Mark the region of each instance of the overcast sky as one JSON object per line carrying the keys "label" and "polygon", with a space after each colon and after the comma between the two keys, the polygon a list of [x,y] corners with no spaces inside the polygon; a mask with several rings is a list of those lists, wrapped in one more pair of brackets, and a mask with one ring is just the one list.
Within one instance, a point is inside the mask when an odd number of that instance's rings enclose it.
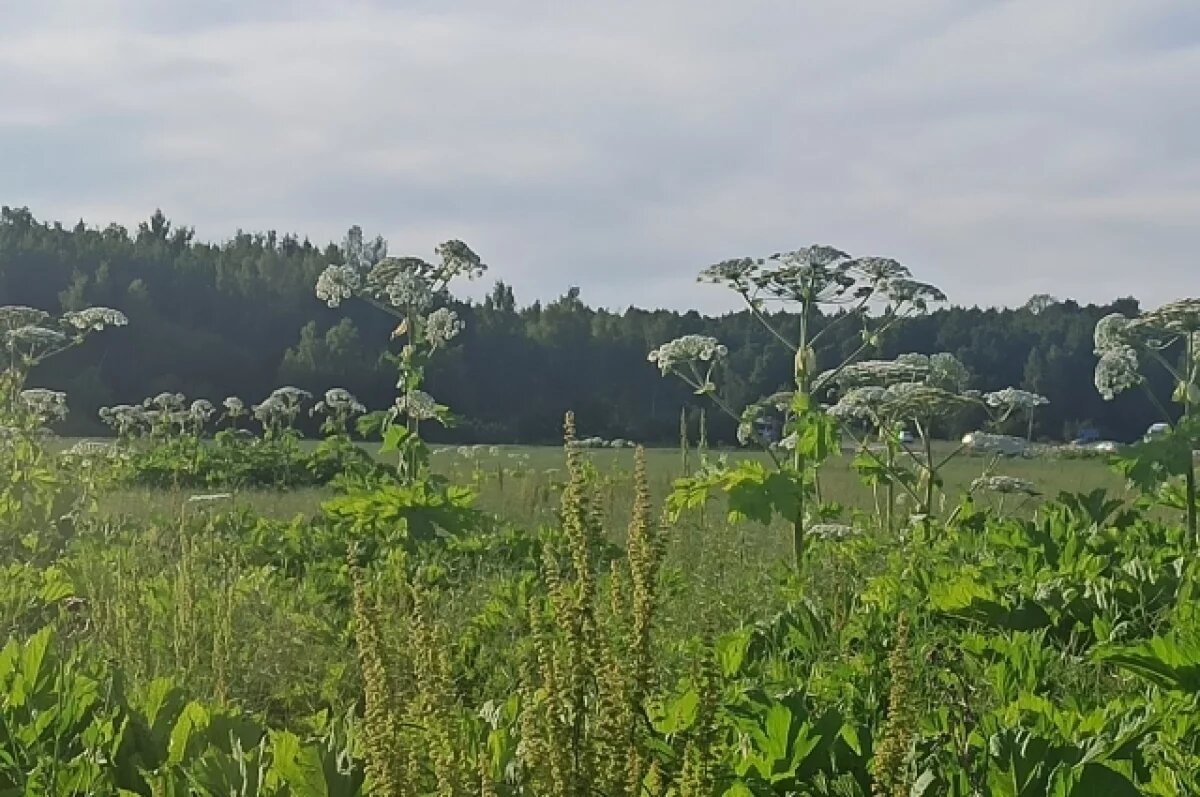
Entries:
{"label": "overcast sky", "polygon": [[339,239],[351,223],[390,239],[392,253],[431,256],[435,243],[454,236],[471,244],[524,301],[555,296],[577,284],[592,304],[721,308],[731,306],[719,287],[694,284],[696,270],[721,259],[827,242],[856,254],[893,256],[964,304],[1019,304],[1036,292],[1100,301],[1134,293],[1150,305],[1200,291],[1200,4],[1191,0],[894,0],[686,2],[643,0],[593,2],[334,2],[258,0],[41,0],[0,3],[0,204],[27,206],[42,219],[136,225],[157,207],[207,240],[228,239],[237,229],[297,232],[320,242]]}

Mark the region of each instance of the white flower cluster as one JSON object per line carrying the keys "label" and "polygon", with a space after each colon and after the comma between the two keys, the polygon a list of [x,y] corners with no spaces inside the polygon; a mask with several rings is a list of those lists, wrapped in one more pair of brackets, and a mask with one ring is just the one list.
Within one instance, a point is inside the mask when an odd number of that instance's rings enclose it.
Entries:
{"label": "white flower cluster", "polygon": [[965,365],[956,357],[949,353],[941,352],[929,356],[929,375],[924,381],[928,384],[953,392],[959,392],[964,390],[970,378],[969,372]]}
{"label": "white flower cluster", "polygon": [[64,392],[40,388],[22,390],[20,397],[25,409],[43,424],[47,424],[64,420],[68,414],[67,397]]}
{"label": "white flower cluster", "polygon": [[423,312],[433,303],[433,288],[423,276],[409,271],[401,271],[388,283],[384,289],[388,302],[395,308]]}
{"label": "white flower cluster", "polygon": [[148,425],[143,407],[124,404],[107,407],[101,407],[99,411],[100,420],[115,431],[119,436],[123,437],[137,433]]}
{"label": "white flower cluster", "polygon": [[1194,343],[1200,343],[1200,299],[1186,298],[1168,303],[1135,319],[1116,313],[1105,316],[1097,322],[1094,332],[1095,353],[1099,357],[1094,376],[1095,387],[1104,399],[1110,400],[1123,391],[1139,385],[1144,381],[1140,371],[1138,347],[1161,349],[1179,340],[1192,343],[1194,352],[1200,350]]}
{"label": "white flower cluster", "polygon": [[318,402],[310,411],[310,415],[322,414],[335,415],[360,415],[366,412],[365,406],[351,393],[343,388],[335,387],[326,391],[322,400]]}
{"label": "white flower cluster", "polygon": [[153,408],[165,412],[177,412],[183,410],[186,402],[186,398],[183,393],[164,391],[151,398],[147,398],[142,405],[148,409]]}
{"label": "white flower cluster", "polygon": [[1130,344],[1134,337],[1131,329],[1132,321],[1121,313],[1112,313],[1101,318],[1097,323],[1094,329],[1094,347],[1097,354],[1110,349]]}
{"label": "white flower cluster", "polygon": [[1102,350],[1094,372],[1094,382],[1098,391],[1105,400],[1112,400],[1120,393],[1139,385],[1144,380],[1139,371],[1139,358],[1136,350],[1131,345],[1118,345]]}
{"label": "white flower cluster", "polygon": [[1023,478],[1001,475],[992,475],[976,478],[971,485],[971,491],[985,491],[1003,494],[1021,494],[1031,496],[1041,495],[1033,482]]}
{"label": "white flower cluster", "polygon": [[438,405],[431,395],[421,390],[412,390],[398,397],[395,402],[395,411],[417,421],[437,419],[439,414]]}
{"label": "white flower cluster", "polygon": [[463,330],[464,326],[457,313],[449,308],[441,308],[432,312],[427,318],[425,324],[425,337],[428,344],[435,349],[444,346],[457,336]]}
{"label": "white flower cluster", "polygon": [[699,362],[714,363],[723,359],[727,356],[729,350],[714,337],[690,334],[665,343],[648,354],[648,361],[656,363],[663,375],[678,371],[681,366]]}
{"label": "white flower cluster", "polygon": [[1168,303],[1152,311],[1137,319],[1136,324],[1142,327],[1178,334],[1186,334],[1200,331],[1200,299],[1194,298],[1185,298]]}
{"label": "white flower cluster", "polygon": [[699,277],[700,281],[727,285],[757,305],[764,297],[778,300],[841,304],[856,303],[863,304],[872,299],[883,299],[895,308],[904,305],[924,311],[930,303],[944,301],[946,296],[936,287],[913,279],[910,270],[892,258],[872,257],[852,258],[849,254],[830,246],[815,245],[793,251],[774,254],[767,259],[743,258],[724,261],[703,269]]}
{"label": "white flower cluster", "polygon": [[208,421],[215,413],[215,408],[213,404],[206,399],[198,399],[193,401],[188,410],[188,414],[191,421],[198,424],[202,424]]}
{"label": "white flower cluster", "polygon": [[336,308],[344,301],[352,297],[361,286],[362,280],[359,271],[350,265],[334,265],[330,264],[319,276],[316,285],[316,296],[332,308]]}
{"label": "white flower cluster", "polygon": [[76,460],[85,467],[89,466],[96,461],[110,461],[121,457],[121,449],[110,443],[82,439],[64,452],[65,456]]}
{"label": "white flower cluster", "polygon": [[0,306],[0,331],[10,331],[20,328],[32,326],[39,326],[49,319],[49,313],[38,309],[20,305],[10,305],[8,306]]}
{"label": "white flower cluster", "polygon": [[464,276],[468,279],[474,279],[483,275],[487,268],[480,258],[468,245],[461,241],[451,239],[440,244],[435,248],[435,252],[442,260],[442,280],[446,282],[459,276]]}
{"label": "white flower cluster", "polygon": [[292,386],[285,386],[276,389],[269,397],[262,402],[252,407],[252,411],[256,419],[265,426],[269,426],[281,423],[291,424],[300,412],[302,403],[306,400],[311,398],[311,393]]}
{"label": "white flower cluster", "polygon": [[1001,390],[984,394],[983,399],[988,406],[1011,411],[1015,410],[1028,411],[1040,406],[1049,405],[1049,400],[1041,395],[1027,391],[1010,387]]}
{"label": "white flower cluster", "polygon": [[922,382],[929,378],[931,371],[931,358],[925,355],[914,353],[905,353],[892,360],[865,360],[849,364],[837,372],[829,371],[820,374],[814,382],[814,390],[827,387],[835,382],[842,390],[858,386],[886,386],[899,383],[914,382]]}
{"label": "white flower cluster", "polygon": [[122,327],[128,325],[128,318],[120,311],[105,307],[92,307],[77,311],[71,311],[64,314],[63,319],[65,324],[81,332],[96,331],[102,331],[109,327]]}
{"label": "white flower cluster", "polygon": [[971,397],[935,386],[923,383],[899,383],[886,388],[880,406],[880,414],[887,419],[896,420],[930,420],[963,410],[972,405],[974,401]]}
{"label": "white flower cluster", "polygon": [[68,340],[67,336],[57,330],[35,325],[27,325],[4,331],[3,336],[3,342],[6,348],[19,350],[24,354],[35,359],[45,355],[67,344]]}
{"label": "white flower cluster", "polygon": [[838,402],[828,409],[828,413],[839,420],[844,421],[866,420],[871,422],[878,417],[880,409],[885,397],[885,388],[873,384],[859,387],[852,388],[841,397]]}
{"label": "white flower cluster", "polygon": [[235,418],[239,417],[246,412],[245,404],[241,398],[234,396],[229,396],[223,400],[222,405],[227,416]]}

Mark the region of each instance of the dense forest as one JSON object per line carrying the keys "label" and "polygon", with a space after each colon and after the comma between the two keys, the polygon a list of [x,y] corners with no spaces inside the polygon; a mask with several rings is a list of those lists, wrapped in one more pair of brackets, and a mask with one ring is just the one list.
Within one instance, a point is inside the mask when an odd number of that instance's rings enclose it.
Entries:
{"label": "dense forest", "polygon": [[[173,224],[159,211],[135,230],[39,222],[29,210],[4,207],[0,216],[0,304],[23,304],[54,311],[104,304],[125,311],[131,323],[47,365],[33,377],[38,384],[68,391],[73,412],[64,432],[98,433],[97,408],[111,403],[133,403],[164,390],[217,400],[232,394],[255,402],[283,383],[317,392],[334,385],[349,388],[371,407],[386,406],[394,396],[394,371],[380,357],[392,330],[388,317],[353,302],[331,310],[314,297],[314,281],[327,264],[343,260],[339,245],[319,246],[290,234],[240,232],[222,244],[197,242],[191,229]],[[663,380],[645,353],[664,342],[687,332],[713,335],[731,351],[722,383],[736,403],[756,400],[791,382],[792,360],[746,312],[707,318],[695,312],[630,308],[621,312],[589,307],[574,287],[553,301],[520,305],[510,286],[498,281],[483,302],[454,303],[467,328],[451,355],[440,360],[428,378],[431,392],[462,419],[442,439],[481,442],[547,442],[557,440],[564,410],[574,409],[585,434],[655,443],[678,440],[680,408],[688,407],[694,425],[702,403],[675,380]],[[977,389],[1017,386],[1043,394],[1052,402],[1037,415],[1036,435],[1054,439],[1069,438],[1086,425],[1115,440],[1133,439],[1157,418],[1149,399],[1135,392],[1106,403],[1093,388],[1093,328],[1098,318],[1114,310],[1137,315],[1138,301],[1124,298],[1103,307],[1037,296],[1021,309],[945,308],[902,323],[881,340],[875,356],[892,357],[903,352],[952,352],[971,369]],[[817,360],[829,361],[860,346],[858,332],[848,324],[841,333],[824,336]],[[717,441],[733,440],[733,422],[711,417],[710,434]],[[979,421],[963,417],[944,433],[956,434]]]}

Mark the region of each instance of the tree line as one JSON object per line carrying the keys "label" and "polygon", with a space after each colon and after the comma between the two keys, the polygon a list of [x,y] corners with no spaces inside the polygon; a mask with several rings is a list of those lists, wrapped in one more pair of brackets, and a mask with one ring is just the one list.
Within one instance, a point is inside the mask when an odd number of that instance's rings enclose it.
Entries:
{"label": "tree line", "polygon": [[[57,312],[104,304],[125,312],[131,324],[43,366],[34,376],[39,385],[68,391],[72,413],[62,431],[69,434],[99,433],[98,408],[170,391],[217,401],[232,394],[254,403],[283,383],[319,393],[332,386],[348,388],[370,407],[385,407],[395,398],[394,371],[381,357],[393,331],[387,317],[355,302],[331,310],[314,297],[314,283],[325,266],[342,258],[341,248],[287,235],[241,232],[221,243],[197,242],[192,229],[174,225],[159,211],[132,230],[113,224],[103,228],[38,221],[27,208],[0,209],[0,304],[22,304]],[[729,358],[721,377],[725,394],[735,402],[749,403],[791,384],[793,359],[746,311],[717,316],[630,307],[621,313],[588,306],[574,287],[552,301],[520,305],[511,287],[498,281],[482,302],[450,300],[467,326],[451,352],[431,367],[429,391],[459,415],[459,425],[440,434],[445,441],[542,443],[558,440],[563,412],[574,409],[583,434],[665,444],[679,439],[681,410],[696,435],[703,401],[673,380],[662,379],[646,352],[682,334],[709,334],[728,346]],[[1129,297],[1099,306],[1038,296],[1019,309],[950,306],[899,324],[880,340],[872,357],[890,358],[904,352],[951,352],[968,366],[980,391],[1017,385],[1051,400],[1035,417],[1035,436],[1067,440],[1086,427],[1118,441],[1136,438],[1158,417],[1152,401],[1136,392],[1106,403],[1093,387],[1093,327],[1108,312],[1139,313],[1138,301]],[[836,361],[862,344],[857,330],[847,325],[822,337],[817,366]],[[709,413],[709,436],[716,441],[732,442],[736,423]],[[973,427],[980,419],[965,416],[941,431],[953,436]],[[1168,396],[1169,384],[1150,386]]]}

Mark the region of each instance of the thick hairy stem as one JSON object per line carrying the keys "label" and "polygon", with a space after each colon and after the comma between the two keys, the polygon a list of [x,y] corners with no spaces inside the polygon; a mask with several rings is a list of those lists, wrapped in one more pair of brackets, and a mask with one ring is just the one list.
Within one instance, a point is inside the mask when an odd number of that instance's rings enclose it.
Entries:
{"label": "thick hairy stem", "polygon": [[932,516],[935,484],[935,467],[933,462],[932,441],[927,428],[918,422],[917,428],[922,440],[925,459],[925,491],[923,511],[927,518]]}
{"label": "thick hairy stem", "polygon": [[886,488],[886,527],[889,534],[894,530],[895,487],[894,480],[895,456],[890,444],[887,450],[886,466],[888,475],[888,480]]}

